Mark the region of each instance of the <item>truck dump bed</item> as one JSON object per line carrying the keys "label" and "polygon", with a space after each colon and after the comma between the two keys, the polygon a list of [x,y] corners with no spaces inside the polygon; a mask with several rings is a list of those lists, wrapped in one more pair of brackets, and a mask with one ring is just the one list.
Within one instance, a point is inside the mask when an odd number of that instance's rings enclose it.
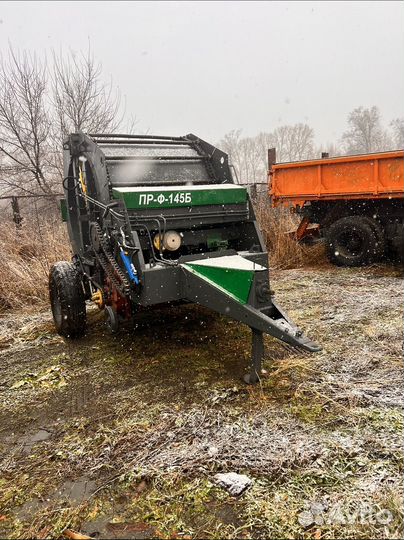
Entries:
{"label": "truck dump bed", "polygon": [[269,172],[269,186],[273,206],[285,205],[290,206],[302,206],[306,201],[349,199],[367,199],[404,198],[403,160],[404,150],[397,151],[347,156],[277,164],[272,165]]}

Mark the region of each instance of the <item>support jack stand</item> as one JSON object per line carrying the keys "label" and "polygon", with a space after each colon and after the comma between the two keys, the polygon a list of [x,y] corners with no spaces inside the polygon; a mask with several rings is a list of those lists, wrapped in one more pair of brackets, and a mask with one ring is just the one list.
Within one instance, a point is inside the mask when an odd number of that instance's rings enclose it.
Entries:
{"label": "support jack stand", "polygon": [[262,366],[262,360],[264,352],[263,332],[252,328],[252,348],[251,369],[251,373],[244,375],[244,381],[248,384],[255,384],[260,381],[260,377]]}

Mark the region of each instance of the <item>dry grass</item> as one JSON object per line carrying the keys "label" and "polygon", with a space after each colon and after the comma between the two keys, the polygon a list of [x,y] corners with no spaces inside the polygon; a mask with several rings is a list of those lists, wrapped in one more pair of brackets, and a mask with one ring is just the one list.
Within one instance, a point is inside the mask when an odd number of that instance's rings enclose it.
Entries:
{"label": "dry grass", "polygon": [[71,256],[65,225],[53,219],[42,219],[25,219],[22,226],[18,231],[11,221],[4,221],[0,226],[0,273],[1,277],[0,284],[0,311],[18,308],[28,305],[37,305],[47,301],[48,297],[48,274],[50,266],[58,260],[69,260]]}
{"label": "dry grass", "polygon": [[272,208],[269,200],[266,194],[257,196],[254,206],[259,224],[263,233],[270,256],[270,263],[272,268],[288,269],[311,265],[325,262],[325,258],[324,247],[320,244],[312,246],[304,245],[298,243],[290,236],[286,234],[289,231],[295,230],[299,224],[300,218],[292,213],[286,208]]}

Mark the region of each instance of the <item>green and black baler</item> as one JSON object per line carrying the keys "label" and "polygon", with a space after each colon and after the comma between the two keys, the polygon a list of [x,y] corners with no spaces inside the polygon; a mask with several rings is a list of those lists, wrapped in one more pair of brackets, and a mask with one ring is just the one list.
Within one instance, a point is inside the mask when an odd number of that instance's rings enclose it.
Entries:
{"label": "green and black baler", "polygon": [[59,262],[52,267],[50,275],[50,297],[56,328],[61,335],[74,338],[84,334],[86,326],[86,301],[92,300],[105,310],[107,323],[111,332],[116,332],[121,321],[133,318],[142,307],[185,302],[197,303],[245,324],[252,329],[252,367],[245,380],[251,383],[259,381],[264,348],[263,333],[269,334],[291,345],[313,352],[321,348],[302,333],[277,305],[270,290],[268,274],[268,256],[246,187],[235,183],[226,154],[192,134],[181,137],[141,135],[95,134],[74,133],[64,142],[64,188],[67,225],[73,252],[72,262]]}

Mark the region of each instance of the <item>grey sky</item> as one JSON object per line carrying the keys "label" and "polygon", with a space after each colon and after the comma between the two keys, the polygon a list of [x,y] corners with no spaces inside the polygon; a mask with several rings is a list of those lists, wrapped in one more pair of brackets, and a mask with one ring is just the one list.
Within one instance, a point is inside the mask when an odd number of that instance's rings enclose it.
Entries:
{"label": "grey sky", "polygon": [[91,46],[96,57],[102,62],[105,74],[112,77],[126,98],[128,114],[137,115],[139,129],[161,134],[182,134],[193,132],[213,142],[232,129],[241,128],[246,136],[270,130],[284,123],[307,122],[315,129],[317,143],[337,139],[345,128],[347,113],[359,105],[379,107],[387,124],[394,118],[404,116],[404,4],[400,2],[251,2],[1,2],[0,7],[0,48],[4,51],[8,44],[39,52],[60,46],[77,50]]}

